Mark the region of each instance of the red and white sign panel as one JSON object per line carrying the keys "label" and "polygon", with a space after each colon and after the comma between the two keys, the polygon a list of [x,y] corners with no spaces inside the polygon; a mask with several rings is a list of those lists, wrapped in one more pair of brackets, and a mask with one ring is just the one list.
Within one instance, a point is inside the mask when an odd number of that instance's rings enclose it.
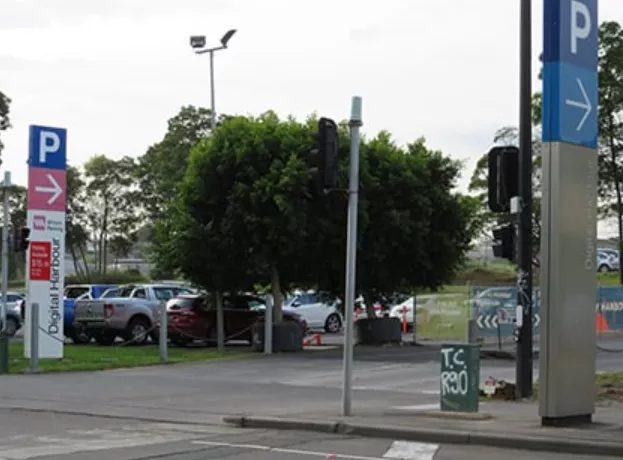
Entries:
{"label": "red and white sign panel", "polygon": [[29,277],[30,281],[45,281],[49,282],[51,277],[51,242],[46,241],[42,242],[30,242],[29,259]]}

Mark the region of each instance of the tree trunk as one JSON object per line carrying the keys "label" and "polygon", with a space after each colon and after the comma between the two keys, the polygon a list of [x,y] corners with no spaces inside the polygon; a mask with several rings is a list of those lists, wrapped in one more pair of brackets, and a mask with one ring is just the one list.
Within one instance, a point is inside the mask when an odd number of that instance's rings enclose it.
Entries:
{"label": "tree trunk", "polygon": [[104,206],[102,222],[102,226],[100,236],[100,252],[101,256],[100,263],[100,273],[106,273],[107,263],[107,253],[108,225],[108,219],[109,211],[108,200],[106,197],[104,200]]}
{"label": "tree trunk", "polygon": [[[366,313],[366,317],[369,318],[374,318],[376,317],[376,313],[374,309],[374,305],[375,301],[374,296],[370,293],[365,293],[364,296],[364,301]],[[345,305],[346,308],[353,308],[356,306],[354,305],[350,305],[352,306]],[[355,300],[357,297],[357,295],[355,291]]]}
{"label": "tree trunk", "polygon": [[274,303],[273,312],[273,321],[277,323],[283,320],[282,306],[283,302],[283,297],[280,282],[280,278],[278,269],[274,264],[271,269],[271,291]]}
{"label": "tree trunk", "polygon": [[225,348],[225,328],[224,313],[223,296],[221,292],[214,293],[217,313],[216,317],[217,321],[217,342],[218,350],[222,352]]}
{"label": "tree trunk", "polygon": [[[614,123],[611,116],[610,118],[610,130],[609,141],[610,155],[613,178],[615,186],[616,198],[616,211],[618,227],[619,254],[623,248],[623,200],[620,181],[615,141],[614,134]],[[620,266],[619,271],[620,284],[623,284],[623,266]]]}
{"label": "tree trunk", "polygon": [[78,258],[76,253],[75,246],[71,241],[69,247],[75,271],[77,276],[82,276],[82,275],[78,261]]}
{"label": "tree trunk", "polygon": [[91,281],[91,277],[87,259],[83,244],[80,244],[79,247],[80,254],[82,259],[87,279],[90,284]]}

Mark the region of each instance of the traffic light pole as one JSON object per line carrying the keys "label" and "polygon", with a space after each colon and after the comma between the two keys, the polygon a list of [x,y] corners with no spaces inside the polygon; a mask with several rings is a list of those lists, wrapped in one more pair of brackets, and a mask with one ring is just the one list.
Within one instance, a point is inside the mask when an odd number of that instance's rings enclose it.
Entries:
{"label": "traffic light pole", "polygon": [[531,0],[521,0],[520,13],[520,109],[519,132],[519,195],[520,201],[518,231],[518,278],[517,285],[518,305],[517,318],[516,396],[521,399],[531,397],[533,389],[533,365],[532,290],[532,112],[532,90],[531,83],[532,73],[531,64],[532,54],[531,31]]}
{"label": "traffic light pole", "polygon": [[352,374],[354,331],[354,315],[356,272],[357,228],[359,184],[359,158],[360,128],[362,124],[362,98],[355,96],[352,100],[350,122],[349,120],[351,145],[350,152],[350,168],[347,237],[345,294],[345,309],[343,360],[342,416],[347,417],[352,415]]}
{"label": "traffic light pole", "polygon": [[8,279],[9,237],[9,223],[10,219],[9,208],[9,195],[11,184],[11,177],[10,172],[5,172],[3,187],[3,217],[2,240],[2,258],[1,262],[2,278],[2,303],[1,305],[2,329],[0,333],[0,373],[8,373],[9,353],[9,339],[5,332],[7,321],[7,301]]}

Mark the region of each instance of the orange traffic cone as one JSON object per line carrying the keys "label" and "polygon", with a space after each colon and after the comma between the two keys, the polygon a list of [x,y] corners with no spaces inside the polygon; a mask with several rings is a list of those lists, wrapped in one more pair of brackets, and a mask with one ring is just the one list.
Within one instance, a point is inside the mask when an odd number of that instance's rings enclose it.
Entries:
{"label": "orange traffic cone", "polygon": [[596,330],[598,333],[601,332],[608,331],[609,327],[607,321],[602,313],[598,312],[596,314]]}

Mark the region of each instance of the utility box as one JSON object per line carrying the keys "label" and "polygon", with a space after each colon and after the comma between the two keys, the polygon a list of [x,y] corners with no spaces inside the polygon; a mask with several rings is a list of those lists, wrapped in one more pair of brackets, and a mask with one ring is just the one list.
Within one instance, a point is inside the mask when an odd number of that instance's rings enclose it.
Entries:
{"label": "utility box", "polygon": [[440,407],[442,411],[463,412],[478,412],[479,406],[480,354],[480,344],[443,344],[441,350],[440,398]]}

